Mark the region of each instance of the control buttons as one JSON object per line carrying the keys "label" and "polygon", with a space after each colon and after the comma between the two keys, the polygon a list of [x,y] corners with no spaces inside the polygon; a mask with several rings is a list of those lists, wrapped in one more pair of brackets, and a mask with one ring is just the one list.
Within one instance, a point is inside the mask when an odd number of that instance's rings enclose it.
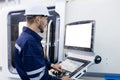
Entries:
{"label": "control buttons", "polygon": [[51,73],[57,77],[61,78],[63,76],[70,76],[70,72],[63,70],[62,72],[56,71],[55,70]]}

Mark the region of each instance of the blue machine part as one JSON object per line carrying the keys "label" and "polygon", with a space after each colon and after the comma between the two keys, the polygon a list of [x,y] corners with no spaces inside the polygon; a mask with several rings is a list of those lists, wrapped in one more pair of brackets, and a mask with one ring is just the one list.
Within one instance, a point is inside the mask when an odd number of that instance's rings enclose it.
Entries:
{"label": "blue machine part", "polygon": [[116,76],[110,75],[106,75],[105,78],[105,80],[120,80],[120,76]]}

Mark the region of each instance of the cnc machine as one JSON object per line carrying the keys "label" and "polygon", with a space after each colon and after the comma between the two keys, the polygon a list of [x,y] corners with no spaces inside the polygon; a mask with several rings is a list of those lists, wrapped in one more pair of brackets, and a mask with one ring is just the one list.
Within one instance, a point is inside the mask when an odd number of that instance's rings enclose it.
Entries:
{"label": "cnc machine", "polygon": [[[57,6],[48,6],[48,9],[51,16],[48,19],[48,26],[46,26],[45,33],[41,35],[43,35],[42,45],[43,45],[46,57],[51,63],[57,63],[61,64],[63,68],[63,72],[59,73],[60,72],[53,71],[51,75],[58,77],[66,76],[70,76],[73,79],[77,80],[87,71],[88,67],[95,63],[99,63],[101,61],[101,57],[99,56],[95,56],[94,53],[94,39],[95,25],[95,21],[93,20],[89,20],[73,22],[68,24],[64,25],[64,20],[61,9]],[[5,8],[0,12],[5,13],[0,15],[1,18],[0,21],[2,29],[0,32],[2,38],[0,42],[1,45],[5,45],[3,46],[1,46],[0,52],[2,63],[1,61],[0,68],[0,75],[7,78],[19,78],[18,74],[17,74],[14,62],[14,56],[13,58],[14,52],[13,53],[14,47],[14,45],[16,40],[19,36],[22,30],[22,26],[26,26],[25,15],[24,17],[25,7],[21,6],[16,6],[14,7]],[[68,65],[70,66],[68,69]]]}

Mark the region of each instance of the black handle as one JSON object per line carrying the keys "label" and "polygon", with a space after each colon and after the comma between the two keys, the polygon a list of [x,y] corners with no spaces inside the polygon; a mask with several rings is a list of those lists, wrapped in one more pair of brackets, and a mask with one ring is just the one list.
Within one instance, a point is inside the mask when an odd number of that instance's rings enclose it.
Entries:
{"label": "black handle", "polygon": [[96,64],[99,64],[100,63],[102,59],[101,56],[97,55],[97,57],[96,55],[94,60]]}

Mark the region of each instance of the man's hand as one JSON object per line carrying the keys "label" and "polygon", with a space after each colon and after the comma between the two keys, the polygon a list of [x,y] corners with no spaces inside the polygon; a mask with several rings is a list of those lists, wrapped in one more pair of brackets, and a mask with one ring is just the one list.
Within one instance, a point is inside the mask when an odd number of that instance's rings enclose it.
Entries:
{"label": "man's hand", "polygon": [[67,76],[63,76],[65,77],[62,77],[62,80],[73,80]]}
{"label": "man's hand", "polygon": [[57,64],[52,64],[51,67],[56,70],[62,72],[62,68],[61,65]]}

